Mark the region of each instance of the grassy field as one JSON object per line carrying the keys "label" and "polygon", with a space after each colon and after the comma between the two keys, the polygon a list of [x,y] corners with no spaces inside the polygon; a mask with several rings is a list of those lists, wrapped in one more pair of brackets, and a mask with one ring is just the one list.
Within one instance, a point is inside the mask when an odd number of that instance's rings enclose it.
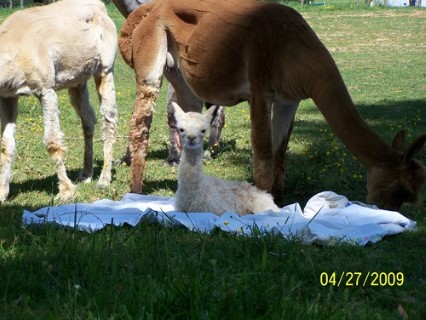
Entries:
{"label": "grassy field", "polygon": [[[46,226],[36,227],[21,227],[22,209],[33,210],[55,203],[54,197],[58,190],[54,164],[48,157],[42,142],[43,131],[41,111],[36,98],[21,98],[17,134],[18,151],[9,200],[0,206],[0,319],[301,319],[407,319],[426,319],[426,212],[424,200],[418,207],[404,206],[400,212],[419,223],[416,231],[387,238],[376,244],[361,248],[345,245],[326,247],[309,245],[268,235],[251,238],[234,236],[219,231],[209,235],[190,232],[179,228],[168,228],[146,222],[136,228],[111,228],[92,234]],[[419,9],[371,8],[353,5],[356,1],[329,1],[327,6],[303,6],[293,4],[304,16],[329,49],[337,63],[353,98],[366,121],[389,142],[399,129],[407,128],[409,141],[426,132],[426,66],[425,53],[426,11]],[[298,112],[287,158],[286,203],[298,202],[303,206],[310,197],[323,190],[332,190],[354,200],[364,200],[366,195],[365,169],[357,162],[334,135],[313,103],[309,100],[303,102]],[[219,158],[205,164],[207,173],[230,179],[252,180],[249,113],[247,103],[228,109]],[[168,134],[166,122],[164,84],[153,121],[144,193],[172,196],[176,189],[176,169],[164,166]],[[115,151],[117,159],[125,153],[134,93],[133,73],[117,55],[115,78],[119,111],[119,130]],[[67,166],[70,177],[77,179],[82,163],[83,141],[78,119],[68,102],[66,92],[60,92],[62,126],[68,147]],[[366,286],[321,285],[321,275],[334,273],[361,272],[364,276],[369,272],[399,273],[404,275],[403,285]],[[129,189],[129,167],[116,167],[111,187],[105,190],[94,189],[96,181],[78,187],[77,202],[91,202],[101,198],[120,199]],[[96,134],[96,175],[102,164],[102,146],[99,125]],[[115,8],[109,4],[109,12],[120,28],[123,20]],[[0,8],[0,22],[11,12]],[[419,158],[426,164],[426,153],[424,149]],[[99,105],[92,94],[94,107]]]}

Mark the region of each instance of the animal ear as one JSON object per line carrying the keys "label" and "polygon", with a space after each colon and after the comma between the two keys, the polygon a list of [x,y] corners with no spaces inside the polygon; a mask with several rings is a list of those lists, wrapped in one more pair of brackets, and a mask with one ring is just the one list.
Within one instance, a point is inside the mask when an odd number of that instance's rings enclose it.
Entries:
{"label": "animal ear", "polygon": [[220,107],[221,106],[213,105],[204,113],[204,115],[210,124],[211,124],[216,116],[217,112]]}
{"label": "animal ear", "polygon": [[180,107],[177,103],[173,102],[171,102],[172,107],[173,111],[173,113],[177,122],[180,122],[185,114],[185,113]]}
{"label": "animal ear", "polygon": [[404,154],[404,162],[402,162],[406,165],[408,165],[420,151],[426,142],[426,135],[421,135],[423,136],[418,137],[410,146]]}
{"label": "animal ear", "polygon": [[406,131],[404,130],[400,130],[395,136],[392,143],[392,148],[397,151],[404,152],[405,152],[405,135]]}

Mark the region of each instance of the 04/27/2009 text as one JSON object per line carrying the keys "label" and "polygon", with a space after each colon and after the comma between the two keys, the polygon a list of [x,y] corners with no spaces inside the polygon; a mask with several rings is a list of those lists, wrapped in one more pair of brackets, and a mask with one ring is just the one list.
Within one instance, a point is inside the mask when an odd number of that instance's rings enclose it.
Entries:
{"label": "04/27/2009 text", "polygon": [[338,286],[336,287],[344,286],[348,287],[353,286],[363,286],[361,287],[374,286],[380,287],[389,286],[402,286],[404,283],[404,274],[401,272],[362,272],[345,271],[341,272],[330,272],[332,273],[322,272],[319,278],[321,286]]}

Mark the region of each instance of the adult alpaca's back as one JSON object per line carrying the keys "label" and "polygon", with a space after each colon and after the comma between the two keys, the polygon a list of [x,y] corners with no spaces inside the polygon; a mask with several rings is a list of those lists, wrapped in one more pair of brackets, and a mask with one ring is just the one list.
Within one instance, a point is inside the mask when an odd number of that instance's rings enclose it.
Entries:
{"label": "adult alpaca's back", "polygon": [[176,103],[172,103],[180,137],[183,146],[183,150],[179,166],[178,179],[178,188],[176,194],[176,209],[180,211],[189,212],[211,212],[215,214],[220,215],[226,212],[234,212],[241,215],[245,214],[261,212],[271,210],[278,210],[271,195],[264,191],[260,190],[246,181],[227,181],[211,176],[206,176],[203,171],[203,145],[204,137],[214,116],[215,108],[211,108],[203,114],[192,112],[185,113]]}

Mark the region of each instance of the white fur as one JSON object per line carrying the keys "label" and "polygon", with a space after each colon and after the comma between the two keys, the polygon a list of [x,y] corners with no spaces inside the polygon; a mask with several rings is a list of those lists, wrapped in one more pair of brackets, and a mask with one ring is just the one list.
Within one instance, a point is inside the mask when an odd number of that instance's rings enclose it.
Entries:
{"label": "white fur", "polygon": [[241,215],[245,214],[261,212],[271,210],[279,210],[270,194],[257,188],[246,181],[227,181],[211,176],[206,176],[203,172],[203,145],[204,137],[209,127],[216,109],[212,107],[203,114],[192,112],[185,113],[176,103],[172,103],[179,133],[183,146],[183,150],[179,166],[178,179],[178,188],[176,194],[176,209],[180,211],[189,212],[211,212],[217,215],[220,215],[226,212],[234,212]]}
{"label": "white fur", "polygon": [[94,77],[100,101],[100,107],[103,118],[104,166],[98,184],[105,187],[111,180],[112,150],[117,122],[117,111],[113,72],[117,41],[117,32],[114,23],[108,16],[104,4],[99,0],[63,0],[46,6],[31,8],[14,13],[4,21],[0,28],[0,114],[2,127],[0,185],[0,201],[4,201],[9,193],[9,186],[12,175],[12,165],[16,152],[14,136],[17,114],[18,96],[23,95],[36,95],[42,106],[44,121],[44,142],[51,158],[55,161],[59,180],[59,199],[65,201],[72,198],[76,188],[67,176],[64,161],[63,133],[60,129],[57,90],[68,88],[71,102],[82,122],[85,145],[83,170],[81,180],[90,181],[93,171],[93,134],[96,121],[95,114],[89,102],[87,82],[90,77]]}

